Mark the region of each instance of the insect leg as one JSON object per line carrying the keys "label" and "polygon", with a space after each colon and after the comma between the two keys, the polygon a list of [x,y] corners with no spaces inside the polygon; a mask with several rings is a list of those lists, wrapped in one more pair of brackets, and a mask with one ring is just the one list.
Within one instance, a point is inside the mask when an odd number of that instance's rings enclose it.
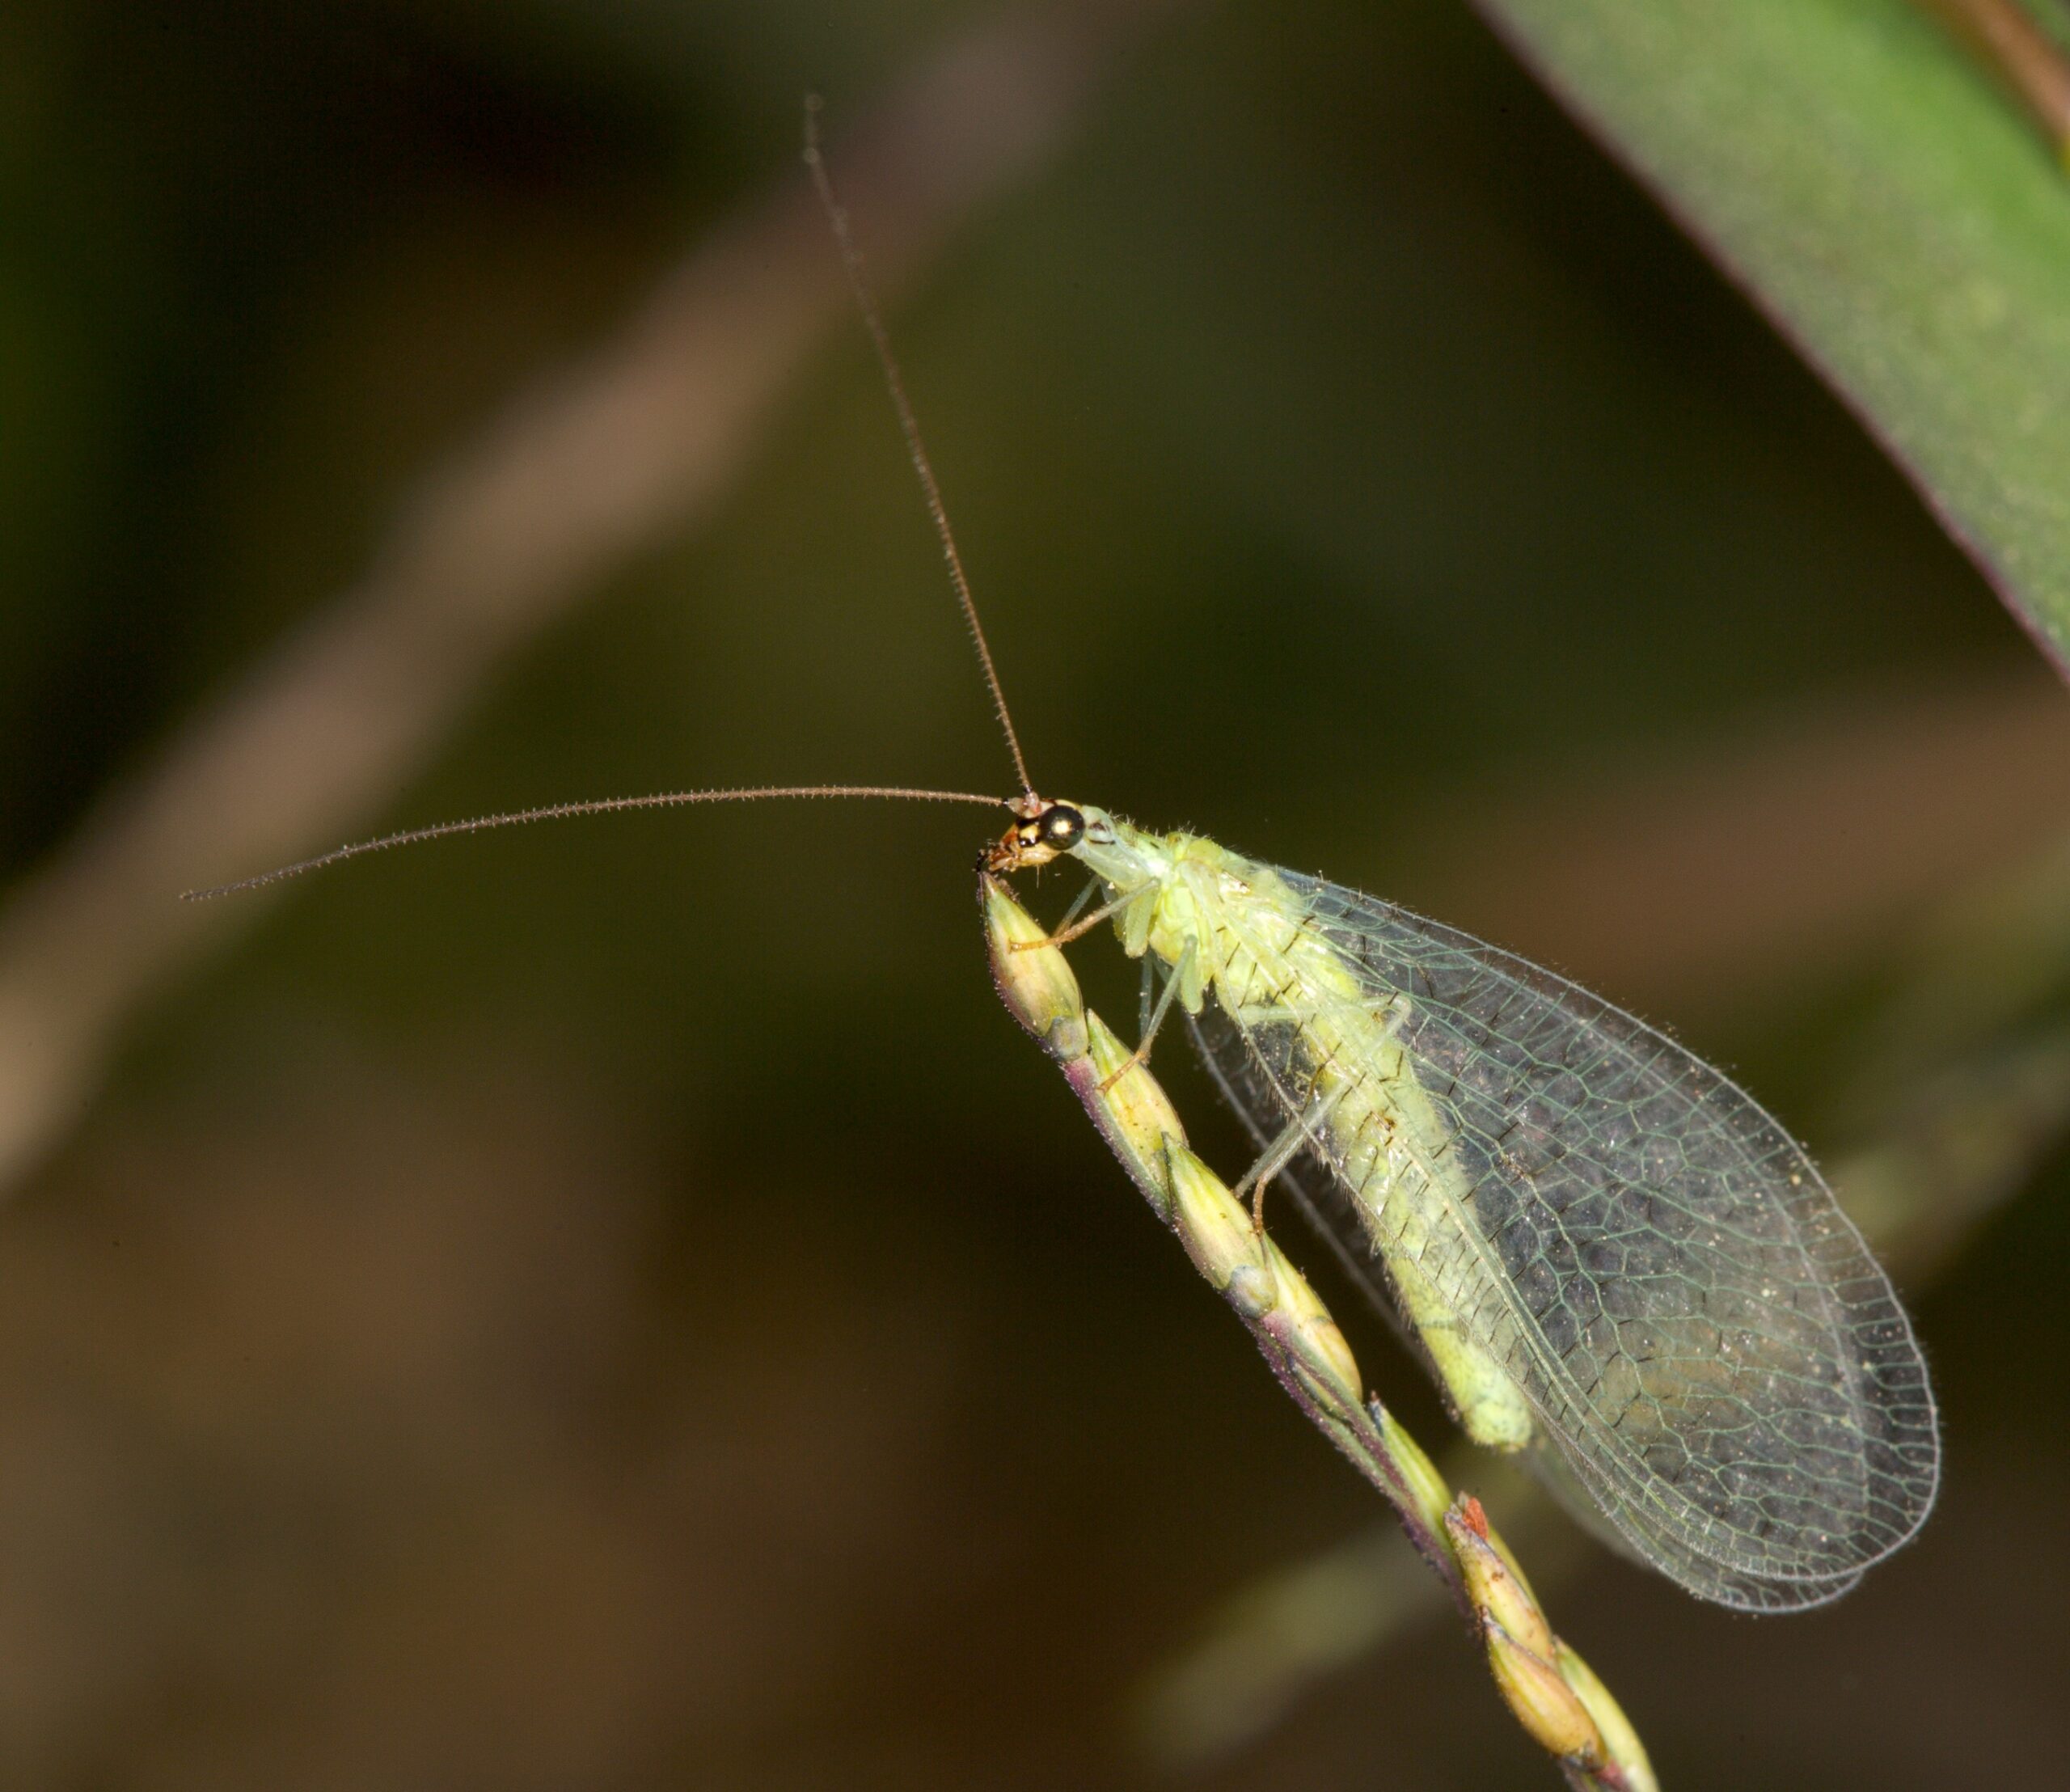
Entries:
{"label": "insect leg", "polygon": [[1059,947],[1071,943],[1160,887],[1155,880],[1148,880],[1118,896],[1072,924],[1061,927],[1042,940],[1012,942],[1012,949],[1017,951],[1033,950],[1046,946]]}
{"label": "insect leg", "polygon": [[1316,1142],[1315,1130],[1324,1124],[1345,1094],[1347,1086],[1342,1084],[1286,1124],[1235,1186],[1232,1194],[1240,1202],[1249,1194],[1254,1229],[1261,1235],[1264,1230],[1263,1205],[1266,1185],[1307,1145]]}
{"label": "insect leg", "polygon": [[1381,1040],[1390,1042],[1396,1038],[1411,1014],[1411,1004],[1406,995],[1397,993],[1391,997],[1374,1012],[1374,1018],[1381,1025]]}
{"label": "insect leg", "polygon": [[1089,878],[1056,925],[1059,930],[1068,928],[1080,914],[1100,886],[1099,879]]}
{"label": "insect leg", "polygon": [[[1138,1044],[1122,1065],[1100,1082],[1099,1091],[1104,1096],[1126,1072],[1147,1063],[1155,1038],[1163,1025],[1197,953],[1197,941],[1189,940],[1155,1003],[1145,1020]],[[1149,962],[1146,954],[1145,970],[1147,995]]]}

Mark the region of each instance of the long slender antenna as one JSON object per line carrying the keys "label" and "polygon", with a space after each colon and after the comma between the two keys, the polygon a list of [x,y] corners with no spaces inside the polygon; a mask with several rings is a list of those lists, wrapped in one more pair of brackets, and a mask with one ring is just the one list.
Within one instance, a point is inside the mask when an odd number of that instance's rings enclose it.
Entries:
{"label": "long slender antenna", "polygon": [[870,336],[934,524],[969,630],[978,656],[1024,797],[1036,795],[927,452],[846,211],[838,200],[821,148],[819,123],[822,102],[816,94],[806,98],[805,158],[840,252],[847,279]]}
{"label": "long slender antenna", "polygon": [[1024,814],[1037,801],[927,449],[846,213],[837,199],[820,146],[818,97],[806,99],[805,155],[882,371],[1020,781],[1021,797],[1012,800],[971,792],[873,785],[772,786],[707,789],[564,802],[410,829],[338,847],[308,859],[222,885],[184,892],[182,901],[200,902],[264,887],[374,852],[453,836],[539,822],[637,809],[777,799],[878,799],[969,804]]}
{"label": "long slender antenna", "polygon": [[962,803],[1012,809],[1008,800],[974,793],[899,787],[842,785],[814,785],[707,789],[566,802],[419,827],[336,848],[319,856],[226,884],[184,893],[182,901],[199,902],[256,889],[373,852],[446,837],[561,818],[638,809],[773,799],[864,798]]}

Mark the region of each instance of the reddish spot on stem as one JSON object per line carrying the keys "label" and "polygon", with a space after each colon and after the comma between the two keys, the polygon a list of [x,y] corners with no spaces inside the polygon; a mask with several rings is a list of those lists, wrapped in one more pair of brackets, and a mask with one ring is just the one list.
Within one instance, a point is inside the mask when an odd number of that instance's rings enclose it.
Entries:
{"label": "reddish spot on stem", "polygon": [[1458,1511],[1462,1523],[1484,1542],[1489,1536],[1489,1527],[1484,1509],[1477,1498],[1470,1494],[1462,1494],[1459,1499]]}

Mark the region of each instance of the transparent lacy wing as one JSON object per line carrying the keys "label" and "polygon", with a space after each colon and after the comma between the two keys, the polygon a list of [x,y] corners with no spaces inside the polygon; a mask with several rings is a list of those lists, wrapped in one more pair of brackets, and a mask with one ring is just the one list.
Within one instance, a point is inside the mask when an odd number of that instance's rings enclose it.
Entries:
{"label": "transparent lacy wing", "polygon": [[[1935,1411],[1918,1346],[1888,1282],[1802,1149],[1742,1089],[1660,1033],[1555,974],[1450,928],[1342,888],[1286,872],[1278,873],[1375,1004],[1405,998],[1396,1038],[1448,1134],[1442,1146],[1468,1210],[1434,1231],[1423,1266],[1466,1291],[1456,1315],[1523,1389],[1561,1460],[1548,1480],[1575,1483],[1637,1553],[1699,1595],[1745,1610],[1792,1610],[1833,1599],[1917,1529],[1935,1497],[1939,1453]],[[1285,1020],[1248,1025],[1214,1010],[1194,1036],[1224,1093],[1261,1141],[1308,1107],[1313,1071],[1299,1028]],[[1316,1154],[1333,1176],[1299,1178],[1310,1215],[1369,1289],[1387,1278],[1325,1141]]]}
{"label": "transparent lacy wing", "polygon": [[[1694,1555],[1667,1534],[1645,1549],[1618,1527],[1557,1448],[1541,1438],[1527,1453],[1527,1466],[1582,1528],[1614,1553],[1652,1565],[1699,1595],[1737,1609],[1766,1612],[1802,1610],[1836,1600],[1859,1583],[1861,1570],[1826,1581],[1766,1582]],[[1288,1195],[1400,1342],[1429,1367],[1428,1356],[1388,1291],[1385,1272],[1353,1209],[1352,1201],[1321,1152],[1307,1151],[1286,1165],[1274,1181],[1274,1190]],[[1188,1021],[1198,1050],[1224,1097],[1243,1120],[1261,1152],[1274,1143],[1281,1101],[1273,1082],[1264,1075],[1241,1029],[1213,1004]]]}

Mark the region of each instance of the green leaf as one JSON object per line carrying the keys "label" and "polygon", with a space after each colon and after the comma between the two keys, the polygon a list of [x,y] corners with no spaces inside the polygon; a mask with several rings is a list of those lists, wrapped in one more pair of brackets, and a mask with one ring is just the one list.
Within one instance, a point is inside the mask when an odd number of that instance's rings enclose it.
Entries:
{"label": "green leaf", "polygon": [[1481,0],[1483,9],[1543,78],[1655,192],[1853,408],[2060,667],[2070,671],[2070,184],[2030,120],[1941,26],[1907,0]]}

